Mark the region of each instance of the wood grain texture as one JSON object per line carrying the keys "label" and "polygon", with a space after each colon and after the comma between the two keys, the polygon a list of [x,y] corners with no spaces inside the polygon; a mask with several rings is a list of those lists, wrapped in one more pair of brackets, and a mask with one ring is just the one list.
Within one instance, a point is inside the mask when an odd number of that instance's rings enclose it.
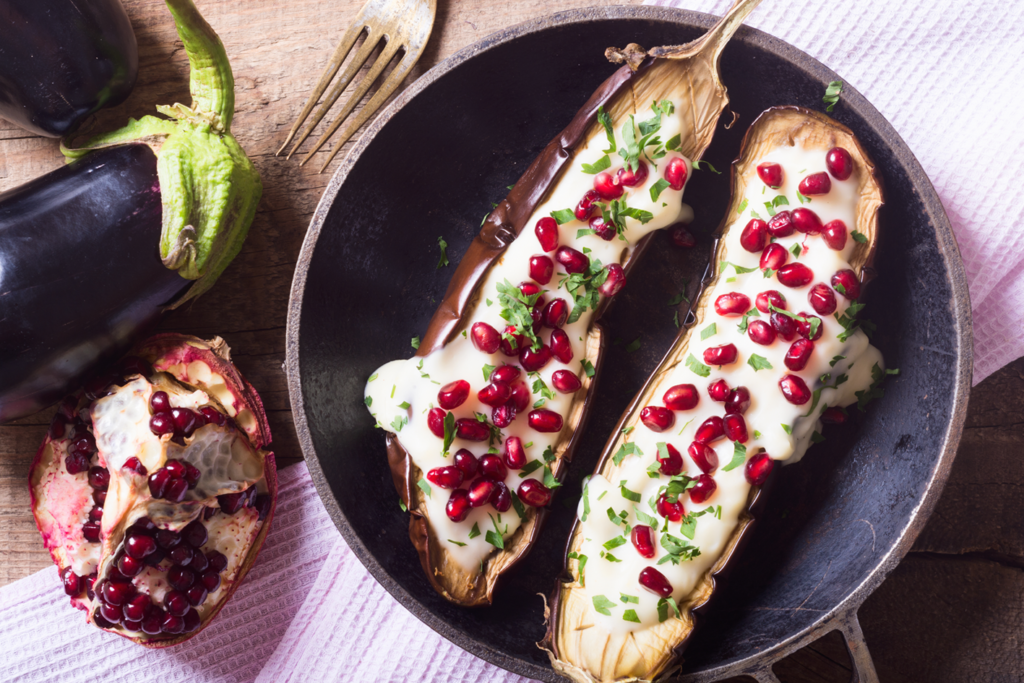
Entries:
{"label": "wood grain texture", "polygon": [[[861,621],[883,681],[1013,681],[1024,679],[1024,657],[1020,645],[1024,567],[1024,358],[994,374],[974,390],[964,438],[947,489],[911,554],[863,607]],[[293,430],[283,370],[286,305],[295,261],[313,210],[338,160],[322,176],[316,173],[331,145],[304,167],[274,156],[342,33],[363,3],[357,0],[198,0],[201,10],[222,37],[236,74],[236,115],[232,130],[263,176],[265,194],[246,245],[210,294],[164,318],[161,329],[226,338],[239,368],[258,389],[268,410],[278,462],[284,467],[302,458]],[[0,428],[0,586],[50,565],[30,513],[26,480],[29,465],[49,421],[52,409]],[[126,117],[153,113],[152,105],[188,102],[187,61],[161,0],[124,0],[140,44],[140,77],[134,93],[124,105],[98,116],[88,127],[105,130],[121,125]],[[611,4],[608,0],[440,0],[434,32],[413,77],[465,46],[510,24],[564,9]],[[56,141],[32,136],[0,119],[0,192],[62,165]],[[776,665],[776,674],[787,683],[849,681],[850,664],[841,639],[834,632]]]}

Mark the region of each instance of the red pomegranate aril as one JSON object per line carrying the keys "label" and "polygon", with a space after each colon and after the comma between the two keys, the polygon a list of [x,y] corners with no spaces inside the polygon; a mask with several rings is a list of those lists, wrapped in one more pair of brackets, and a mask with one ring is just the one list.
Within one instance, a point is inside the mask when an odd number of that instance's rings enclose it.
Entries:
{"label": "red pomegranate aril", "polygon": [[460,418],[455,422],[456,431],[456,435],[460,438],[471,441],[484,441],[488,440],[490,432],[489,428],[485,423],[481,422],[474,418]]}
{"label": "red pomegranate aril", "polygon": [[147,534],[154,534],[157,529],[156,525],[147,517],[138,518],[131,526],[131,529],[136,531],[138,533]]}
{"label": "red pomegranate aril", "polygon": [[460,379],[449,383],[445,385],[438,391],[437,398],[439,406],[447,410],[452,410],[460,406],[467,400],[470,390],[470,386],[469,382]]}
{"label": "red pomegranate aril", "polygon": [[635,171],[628,165],[618,170],[616,174],[616,178],[620,185],[627,187],[633,187],[642,184],[648,176],[648,169],[644,161],[637,161],[637,168]]}
{"label": "red pomegranate aril", "polygon": [[142,559],[156,550],[157,546],[155,539],[151,536],[136,534],[130,534],[125,541],[125,550],[127,554],[136,559]]}
{"label": "red pomegranate aril", "polygon": [[151,603],[148,595],[143,594],[139,594],[129,602],[123,606],[123,613],[125,618],[132,621],[139,621],[143,620],[149,611]]}
{"label": "red pomegranate aril", "polygon": [[716,451],[705,443],[694,441],[688,448],[688,454],[700,470],[705,473],[713,472],[719,466],[719,460]]}
{"label": "red pomegranate aril", "polygon": [[678,223],[668,228],[668,232],[670,239],[675,246],[681,248],[693,248],[697,242],[684,223]]}
{"label": "red pomegranate aril", "polygon": [[481,457],[479,462],[480,466],[481,476],[495,481],[504,480],[507,476],[507,468],[500,456],[493,454],[488,454]]}
{"label": "red pomegranate aril", "polygon": [[102,507],[93,507],[89,513],[89,517],[90,521],[96,522],[100,522],[103,515],[103,511]]}
{"label": "red pomegranate aril", "polygon": [[108,580],[104,582],[100,594],[104,602],[113,605],[119,606],[125,604],[133,597],[135,590],[131,583],[123,582],[117,582]]}
{"label": "red pomegranate aril", "polygon": [[732,315],[736,316],[740,316],[746,313],[750,308],[750,302],[749,297],[741,293],[735,292],[730,292],[720,295],[715,301],[714,306],[716,311],[719,315],[726,316]]}
{"label": "red pomegranate aril", "polygon": [[821,220],[815,212],[805,207],[801,207],[792,210],[791,217],[793,224],[797,231],[805,234],[814,235],[820,234],[823,228]]}
{"label": "red pomegranate aril", "polygon": [[470,505],[466,489],[457,489],[452,492],[446,505],[446,513],[450,520],[454,522],[461,522],[467,517],[470,511]]}
{"label": "red pomegranate aril", "polygon": [[[819,340],[823,333],[823,325],[820,318],[805,312],[801,312],[795,321],[799,334],[806,339],[813,341]],[[813,321],[817,321],[814,336],[811,335],[811,329]]]}
{"label": "red pomegranate aril", "polygon": [[795,372],[803,370],[805,368],[814,348],[814,343],[806,339],[800,339],[793,343],[790,347],[785,357],[784,362],[787,368]]}
{"label": "red pomegranate aril", "polygon": [[92,488],[106,490],[109,485],[110,476],[108,470],[102,467],[94,466],[89,469],[88,478],[89,483]]}
{"label": "red pomegranate aril", "polygon": [[[454,489],[459,487],[462,483],[464,479],[464,474],[456,466],[444,466],[429,470],[427,474],[427,478],[429,482],[445,489]],[[173,560],[173,554],[177,549],[171,552]]]}
{"label": "red pomegranate aril", "polygon": [[447,417],[447,411],[441,408],[434,408],[427,415],[427,426],[432,434],[438,438],[444,438],[444,418]]}
{"label": "red pomegranate aril", "polygon": [[526,479],[519,485],[517,493],[520,499],[525,503],[533,507],[544,507],[550,503],[552,496],[551,490],[541,482],[535,479]]}
{"label": "red pomegranate aril", "polygon": [[829,173],[838,180],[846,180],[852,175],[854,163],[851,154],[845,149],[841,147],[834,147],[827,152],[826,157],[826,166]]}
{"label": "red pomegranate aril", "polygon": [[185,465],[185,472],[184,477],[189,489],[193,489],[197,485],[201,475],[199,470],[191,464],[186,462]]}
{"label": "red pomegranate aril", "polygon": [[[182,529],[180,533],[182,540],[190,545],[194,548],[199,548],[205,544],[208,540],[208,532],[205,526],[197,520],[191,522]],[[249,490],[253,490],[251,487]]]}
{"label": "red pomegranate aril", "polygon": [[723,423],[726,437],[733,442],[746,443],[748,439],[748,433],[745,420],[741,414],[728,414],[723,419]]}
{"label": "red pomegranate aril", "polygon": [[771,235],[777,238],[782,238],[792,235],[795,231],[790,210],[784,210],[779,212],[768,221],[768,230]]}
{"label": "red pomegranate aril", "polygon": [[66,567],[62,572],[62,583],[66,594],[73,597],[80,594],[84,585],[81,577],[73,572],[71,567]]}
{"label": "red pomegranate aril", "polygon": [[218,496],[218,502],[221,510],[228,515],[233,515],[246,506],[247,498],[247,493],[244,491],[229,494],[225,494]]}
{"label": "red pomegranate aril", "polygon": [[514,400],[509,401],[492,409],[491,420],[494,425],[499,428],[507,428],[515,419],[518,413]]}
{"label": "red pomegranate aril", "polygon": [[173,566],[167,570],[167,580],[170,585],[175,588],[182,591],[186,590],[194,584],[195,580],[195,573],[190,569],[185,567]]}
{"label": "red pomegranate aril", "polygon": [[225,555],[218,551],[211,551],[206,554],[210,570],[218,573],[223,571],[227,567],[228,561]]}
{"label": "red pomegranate aril", "polygon": [[175,566],[189,566],[196,554],[195,550],[187,544],[180,544],[168,552],[168,557]]}
{"label": "red pomegranate aril", "polygon": [[748,322],[747,332],[750,339],[757,344],[767,346],[773,344],[776,338],[776,332],[769,323],[759,320]]}
{"label": "red pomegranate aril", "polygon": [[532,399],[532,395],[529,388],[525,382],[517,382],[513,387],[513,392],[511,401],[518,413],[525,411]]}
{"label": "red pomegranate aril", "polygon": [[[540,370],[548,364],[552,358],[552,354],[549,348],[542,344],[539,349],[535,349],[528,344],[522,351],[520,355],[520,362],[526,372],[536,372]],[[511,396],[511,389],[508,395]]]}
{"label": "red pomegranate aril", "polygon": [[677,522],[682,520],[684,513],[684,508],[682,502],[678,500],[674,502],[668,500],[667,494],[662,493],[656,502],[656,511],[662,517],[670,521]]}
{"label": "red pomegranate aril", "polygon": [[151,432],[159,436],[174,433],[174,421],[170,413],[157,413],[150,417],[149,425]]}
{"label": "red pomegranate aril", "polygon": [[649,591],[663,598],[670,598],[673,592],[673,587],[665,576],[659,571],[652,567],[646,567],[640,572],[639,579],[640,585]]}
{"label": "red pomegranate aril", "polygon": [[185,464],[181,461],[174,459],[168,459],[165,464],[164,467],[168,472],[172,478],[177,479],[183,477],[186,471]]}
{"label": "red pomegranate aril", "polygon": [[703,354],[704,363],[713,366],[721,366],[730,364],[736,361],[738,356],[738,350],[734,344],[727,344],[722,346],[707,348]]}
{"label": "red pomegranate aril", "polygon": [[186,408],[172,408],[171,415],[173,419],[176,432],[189,437],[194,431],[196,427],[196,415],[190,410]]}
{"label": "red pomegranate aril", "polygon": [[556,433],[561,431],[563,424],[563,419],[561,415],[553,411],[546,409],[537,409],[530,412],[528,416],[528,420],[530,427],[539,432],[548,433]]}
{"label": "red pomegranate aril", "polygon": [[190,609],[183,618],[184,624],[184,633],[190,633],[196,631],[201,624],[201,619],[198,613],[195,609]]}
{"label": "red pomegranate aril", "polygon": [[218,571],[212,569],[205,572],[200,576],[199,581],[208,592],[214,592],[221,585],[221,578]]}
{"label": "red pomegranate aril", "polygon": [[174,503],[179,503],[183,501],[188,491],[188,483],[183,479],[172,479],[167,485],[164,491],[163,498]]}
{"label": "red pomegranate aril", "polygon": [[795,288],[803,287],[812,281],[814,276],[812,270],[806,266],[800,263],[793,263],[784,266],[777,271],[777,277],[780,283],[788,287]]}
{"label": "red pomegranate aril", "polygon": [[675,157],[666,164],[663,172],[663,176],[673,190],[681,190],[685,184],[689,173],[689,163],[686,159],[679,157]]}
{"label": "red pomegranate aril", "polygon": [[488,503],[496,488],[496,482],[490,479],[478,478],[470,484],[467,494],[468,505],[471,507],[480,507]]}
{"label": "red pomegranate aril", "polygon": [[600,195],[594,190],[588,190],[581,199],[574,212],[576,219],[582,221],[588,221],[597,209],[593,202],[600,200]]}
{"label": "red pomegranate aril", "polygon": [[[514,470],[518,470],[526,465],[527,459],[521,438],[515,436],[511,436],[506,439],[504,459],[504,464],[509,469]],[[503,475],[500,479],[505,479]]]}
{"label": "red pomegranate aril", "polygon": [[484,322],[477,322],[471,326],[470,336],[473,343],[476,348],[484,353],[491,354],[495,353],[498,349],[501,339],[501,334],[492,326]]}
{"label": "red pomegranate aril", "polygon": [[658,406],[647,406],[641,410],[640,417],[642,423],[649,429],[656,432],[662,432],[669,429],[674,425],[675,419],[674,413],[667,408]]}
{"label": "red pomegranate aril", "polygon": [[226,416],[215,408],[211,406],[205,406],[198,410],[208,424],[214,424],[222,426],[226,423]]}
{"label": "red pomegranate aril", "polygon": [[771,324],[777,333],[778,337],[786,341],[790,341],[796,336],[797,330],[797,325],[794,319],[782,313],[772,312],[770,318]]}
{"label": "red pomegranate aril", "polygon": [[701,474],[697,479],[695,486],[688,490],[691,501],[696,504],[700,504],[706,502],[716,491],[717,485],[713,478],[708,474]]}
{"label": "red pomegranate aril", "polygon": [[564,364],[571,363],[573,354],[571,343],[567,334],[562,329],[555,329],[551,334],[549,341],[549,348],[552,354],[556,359]]}
{"label": "red pomegranate aril", "polygon": [[740,242],[742,247],[749,252],[753,253],[757,253],[764,249],[768,241],[768,226],[766,222],[760,219],[750,219],[740,234]]}
{"label": "red pomegranate aril", "polygon": [[813,286],[808,295],[808,299],[813,309],[820,315],[825,316],[832,314],[836,309],[837,304],[834,292],[831,287],[823,283],[818,283]]}
{"label": "red pomegranate aril", "polygon": [[101,508],[105,505],[105,502],[107,494],[107,490],[95,490],[94,488],[92,495],[95,505]]}
{"label": "red pomegranate aril", "polygon": [[126,554],[118,558],[116,565],[119,571],[126,577],[133,577],[139,574],[145,567],[145,563],[141,560],[132,557]]}
{"label": "red pomegranate aril", "polygon": [[843,408],[835,407],[830,407],[821,414],[820,419],[823,424],[844,424],[847,419],[847,414]]}
{"label": "red pomegranate aril", "polygon": [[719,379],[712,383],[708,388],[709,395],[713,401],[719,402],[723,402],[727,400],[729,396],[730,388],[724,379]]}
{"label": "red pomegranate aril", "polygon": [[831,190],[831,180],[826,172],[819,172],[810,175],[801,180],[798,186],[800,193],[806,196],[825,195]]}
{"label": "red pomegranate aril", "polygon": [[512,393],[511,386],[502,382],[494,382],[492,381],[478,392],[478,399],[485,404],[489,406],[494,407],[501,405],[508,401]]}
{"label": "red pomegranate aril", "polygon": [[530,258],[529,265],[529,269],[530,277],[542,285],[547,285],[550,281],[554,272],[554,262],[548,257],[544,255],[535,255]]}
{"label": "red pomegranate aril", "polygon": [[158,413],[169,412],[172,407],[167,393],[163,391],[155,391],[150,398],[150,405],[151,409],[154,414]]}
{"label": "red pomegranate aril", "polygon": [[679,452],[673,445],[666,443],[665,448],[668,457],[662,458],[660,452],[655,456],[659,464],[659,471],[663,474],[670,476],[678,475],[682,472],[684,464],[682,456]]}
{"label": "red pomegranate aril", "polygon": [[490,381],[495,382],[500,382],[511,386],[521,375],[521,371],[517,366],[511,365],[502,365],[493,371],[490,377]]}
{"label": "red pomegranate aril", "polygon": [[159,635],[162,631],[163,623],[166,615],[161,608],[143,618],[141,626],[141,631],[149,635]]}
{"label": "red pomegranate aril", "polygon": [[532,328],[535,332],[539,330],[543,323],[543,313],[547,302],[544,296],[540,295],[536,300],[533,306],[530,310],[531,318],[533,322]]}
{"label": "red pomegranate aril", "polygon": [[187,596],[185,592],[179,590],[175,590],[167,593],[164,599],[164,606],[169,614],[178,617],[183,616],[188,611],[190,604]]}
{"label": "red pomegranate aril", "polygon": [[543,217],[537,223],[535,227],[535,233],[543,251],[548,252],[552,251],[558,246],[559,232],[558,225],[554,218],[550,217]]}
{"label": "red pomegranate aril", "polygon": [[52,442],[59,439],[65,435],[67,423],[67,417],[59,412],[55,413],[48,430],[48,435]]}
{"label": "red pomegranate aril", "polygon": [[196,550],[189,565],[189,567],[194,573],[198,575],[203,572],[208,568],[209,562],[205,554],[198,550]]}
{"label": "red pomegranate aril", "polygon": [[847,228],[845,224],[842,220],[836,219],[826,224],[822,231],[822,237],[828,246],[833,250],[840,251],[845,247],[847,239]]}
{"label": "red pomegranate aril", "polygon": [[804,405],[811,399],[811,392],[802,378],[791,374],[786,374],[779,382],[779,386],[786,400],[795,405]]}
{"label": "red pomegranate aril", "polygon": [[[590,259],[586,255],[579,251],[570,247],[562,246],[555,253],[555,260],[570,274],[584,273],[590,264]],[[547,284],[543,282],[540,284]]]}
{"label": "red pomegranate aril", "polygon": [[725,411],[726,414],[744,414],[749,408],[751,401],[751,396],[749,391],[745,386],[740,386],[730,392],[729,396],[726,402]]}
{"label": "red pomegranate aril", "polygon": [[175,635],[184,632],[184,621],[182,617],[167,614],[161,626],[161,630],[163,633]]}
{"label": "red pomegranate aril", "polygon": [[771,458],[768,453],[763,452],[755,455],[748,460],[744,469],[744,474],[747,481],[753,486],[760,486],[765,482],[773,468],[774,462]]}
{"label": "red pomegranate aril", "polygon": [[126,619],[122,622],[122,626],[126,631],[135,632],[141,632],[141,621],[134,621]]}
{"label": "red pomegranate aril", "polygon": [[619,198],[624,194],[624,189],[619,183],[618,179],[610,173],[605,170],[595,175],[593,183],[594,191],[596,191],[600,198],[604,200],[614,200]]}
{"label": "red pomegranate aril", "polygon": [[832,276],[831,281],[832,287],[839,292],[849,300],[855,300],[859,298],[861,285],[855,273],[849,269],[845,269],[839,271]]}
{"label": "red pomegranate aril", "polygon": [[507,512],[511,507],[511,497],[510,492],[505,482],[499,481],[496,485],[490,501],[491,505],[499,512]]}
{"label": "red pomegranate aril", "polygon": [[767,315],[770,311],[769,306],[773,306],[778,309],[786,310],[786,301],[783,295],[776,290],[768,290],[757,295],[755,299],[755,307],[762,313]]}
{"label": "red pomegranate aril", "polygon": [[185,594],[189,604],[194,607],[201,605],[205,601],[208,596],[208,592],[201,583],[195,583]]}
{"label": "red pomegranate aril", "polygon": [[541,293],[541,288],[537,284],[530,281],[523,281],[518,286],[519,290],[524,296],[528,297]]}
{"label": "red pomegranate aril", "polygon": [[626,283],[624,270],[620,264],[612,263],[605,267],[606,276],[604,281],[598,288],[599,293],[603,296],[609,297],[613,296],[623,289]]}
{"label": "red pomegranate aril", "polygon": [[758,165],[756,170],[759,177],[769,188],[777,188],[781,186],[783,182],[784,173],[781,165],[773,162],[765,162]]}
{"label": "red pomegranate aril", "polygon": [[554,299],[545,306],[542,319],[543,325],[549,328],[561,328],[565,323],[569,314],[569,307],[565,300],[561,298]]}
{"label": "red pomegranate aril", "polygon": [[454,466],[463,473],[464,477],[468,479],[476,475],[479,468],[479,463],[476,457],[467,449],[459,449],[455,454],[453,458]]}
{"label": "red pomegranate aril", "polygon": [[99,614],[105,619],[113,624],[120,623],[123,619],[122,607],[108,604],[101,604],[99,610]]}
{"label": "red pomegranate aril", "polygon": [[83,526],[83,537],[90,542],[99,542],[100,538],[100,524],[96,522],[86,522]]}
{"label": "red pomegranate aril", "polygon": [[656,555],[656,550],[653,531],[651,527],[646,525],[635,525],[631,532],[631,542],[639,554],[646,558],[652,558]]}
{"label": "red pomegranate aril", "polygon": [[602,215],[596,215],[590,219],[589,224],[590,229],[594,230],[596,235],[606,241],[611,241],[616,236],[617,232],[616,227],[613,223],[607,223]]}
{"label": "red pomegranate aril", "polygon": [[575,373],[568,370],[558,370],[553,373],[551,381],[554,388],[561,393],[566,394],[571,394],[576,392],[582,387],[582,383]]}
{"label": "red pomegranate aril", "polygon": [[96,446],[94,437],[87,431],[79,435],[77,428],[75,437],[68,448],[68,452],[73,455],[78,455],[85,456],[86,459],[90,458],[96,451]]}
{"label": "red pomegranate aril", "polygon": [[699,393],[696,387],[691,384],[681,384],[670,387],[663,396],[663,401],[668,409],[676,411],[681,411],[690,410],[697,406],[699,402]]}
{"label": "red pomegranate aril", "polygon": [[517,328],[513,325],[507,325],[504,329],[499,345],[500,348],[505,355],[512,357],[518,357],[519,353],[528,342],[525,336],[517,333]]}
{"label": "red pomegranate aril", "polygon": [[722,418],[718,416],[714,415],[709,417],[696,429],[694,438],[697,442],[705,444],[710,444],[724,436],[724,430]]}
{"label": "red pomegranate aril", "polygon": [[760,256],[759,266],[762,270],[769,269],[777,271],[787,262],[790,252],[778,243],[771,243],[765,249]]}

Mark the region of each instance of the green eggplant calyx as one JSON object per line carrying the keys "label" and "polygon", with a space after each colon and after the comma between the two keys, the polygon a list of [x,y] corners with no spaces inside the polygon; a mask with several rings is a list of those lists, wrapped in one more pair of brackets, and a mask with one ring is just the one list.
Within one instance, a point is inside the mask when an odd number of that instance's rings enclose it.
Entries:
{"label": "green eggplant calyx", "polygon": [[190,0],[165,0],[189,58],[192,107],[177,103],[171,106],[157,105],[157,112],[167,117],[143,116],[118,130],[93,137],[75,148],[62,142],[61,150],[70,159],[78,158],[95,149],[132,143],[147,143],[156,155],[162,205],[160,254],[163,265],[195,283],[171,307],[176,307],[207,291],[240,250],[252,222],[263,189],[259,173],[230,132],[234,108],[234,81],[223,43]]}

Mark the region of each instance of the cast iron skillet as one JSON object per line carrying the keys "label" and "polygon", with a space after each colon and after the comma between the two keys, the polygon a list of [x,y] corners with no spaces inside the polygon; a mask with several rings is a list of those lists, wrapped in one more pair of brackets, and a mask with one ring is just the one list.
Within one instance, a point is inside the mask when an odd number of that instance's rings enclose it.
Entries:
{"label": "cast iron skillet", "polygon": [[[438,268],[437,236],[444,236],[453,262],[463,253],[491,207],[613,68],[602,56],[607,46],[676,44],[695,39],[714,23],[712,16],[665,8],[633,6],[566,12],[513,27],[459,52],[424,75],[379,116],[336,172],[310,224],[293,282],[287,336],[289,389],[298,435],[316,488],[346,541],[375,578],[415,615],[455,644],[508,670],[548,681],[559,680],[535,644],[544,634],[542,594],[549,594],[559,571],[583,476],[591,472],[610,429],[677,334],[669,301],[684,287],[692,298],[710,255],[710,236],[727,205],[728,176],[697,172],[684,199],[695,208],[699,247],[685,252],[672,247],[662,233],[603,320],[610,344],[589,426],[541,538],[527,559],[505,577],[492,608],[468,609],[451,605],[435,593],[423,576],[387,465],[383,439],[361,402],[365,380],[382,362],[411,355],[410,338],[422,334],[454,268]],[[906,553],[938,498],[961,436],[972,368],[970,309],[962,262],[948,221],[926,175],[893,128],[848,84],[833,115],[856,133],[881,170],[888,198],[881,217],[876,280],[868,287],[866,315],[879,325],[873,341],[900,375],[886,381],[885,396],[846,426],[832,429],[801,463],[785,468],[759,527],[687,650],[683,678],[704,681],[744,672],[772,681],[771,663],[832,629],[843,629],[863,680],[874,676],[854,612]],[[720,129],[706,157],[717,169],[728,169],[747,125],[768,106],[791,104],[820,109],[826,84],[839,76],[793,47],[756,30],[741,29],[722,55],[722,77],[740,119],[731,130]],[[640,334],[640,350],[629,354],[624,348]]]}

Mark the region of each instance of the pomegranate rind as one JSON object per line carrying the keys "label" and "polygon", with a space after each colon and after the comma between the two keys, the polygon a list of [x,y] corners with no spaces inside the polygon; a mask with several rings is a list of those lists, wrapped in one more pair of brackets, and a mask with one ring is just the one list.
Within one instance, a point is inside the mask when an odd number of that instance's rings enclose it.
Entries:
{"label": "pomegranate rind", "polygon": [[[717,586],[728,577],[732,558],[738,555],[749,538],[761,506],[775,477],[774,472],[761,487],[751,487],[746,510],[722,554],[690,595],[679,601],[680,615],[644,630],[630,633],[629,647],[616,648],[608,635],[584,627],[588,596],[578,582],[579,561],[568,557],[582,546],[581,523],[575,521],[566,549],[565,570],[551,595],[547,634],[539,646],[548,651],[553,669],[580,683],[650,681],[677,666],[699,617],[708,610]],[[721,263],[729,259],[723,237],[744,196],[747,182],[758,182],[754,164],[770,150],[782,145],[796,145],[824,152],[837,146],[847,149],[861,169],[854,229],[866,236],[868,241],[856,245],[849,262],[863,283],[873,262],[878,234],[878,212],[884,201],[883,187],[875,165],[850,129],[821,113],[794,106],[768,108],[754,122],[745,134],[739,157],[733,162],[731,178],[732,201],[717,231],[718,239],[711,261],[715,270],[714,277],[704,283],[694,306],[695,323],[681,330],[672,346],[615,426],[594,471],[614,482],[619,472],[612,458],[622,443],[623,431],[638,423],[640,410],[654,399],[662,376],[685,359],[691,332],[700,328],[704,313],[713,303],[710,295],[721,272]],[[601,653],[601,670],[596,672],[586,665],[587,653]]]}

